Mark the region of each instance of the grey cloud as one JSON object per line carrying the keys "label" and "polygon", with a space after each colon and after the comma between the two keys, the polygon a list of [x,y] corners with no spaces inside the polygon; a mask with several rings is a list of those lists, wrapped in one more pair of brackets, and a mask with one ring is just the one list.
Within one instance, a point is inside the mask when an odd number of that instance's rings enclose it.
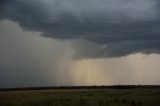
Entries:
{"label": "grey cloud", "polygon": [[160,53],[160,41],[158,40],[151,41],[153,40],[149,41],[133,41],[123,42],[108,44],[107,46],[105,45],[98,45],[94,43],[86,41],[81,41],[74,43],[75,52],[76,52],[74,56],[75,59],[90,58],[103,58],[107,57],[109,58],[126,56],[130,54],[135,54],[141,52],[139,53],[145,54],[149,54],[153,53],[158,54]]}
{"label": "grey cloud", "polygon": [[[160,41],[160,8],[158,0],[80,0],[82,1],[74,0],[33,0],[35,1],[27,0],[29,1],[21,0],[2,0],[0,6],[1,6],[0,15],[0,19],[9,19],[17,22],[25,29],[33,31],[37,31],[42,32],[42,36],[47,37],[58,39],[82,39],[86,41],[92,42],[92,49],[89,43],[86,44],[86,47],[79,46],[79,52],[76,56],[91,57],[118,57],[140,52],[143,53],[159,53],[160,48],[158,45]],[[90,50],[91,52],[87,52]],[[97,50],[97,52],[94,51]]]}

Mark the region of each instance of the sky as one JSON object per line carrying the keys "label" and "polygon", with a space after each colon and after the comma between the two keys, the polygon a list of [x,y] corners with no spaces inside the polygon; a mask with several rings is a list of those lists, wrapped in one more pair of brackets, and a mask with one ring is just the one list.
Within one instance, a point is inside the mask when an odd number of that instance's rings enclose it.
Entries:
{"label": "sky", "polygon": [[48,86],[99,85],[160,85],[160,5],[160,0],[26,0],[1,0],[0,3],[0,88],[17,87]]}

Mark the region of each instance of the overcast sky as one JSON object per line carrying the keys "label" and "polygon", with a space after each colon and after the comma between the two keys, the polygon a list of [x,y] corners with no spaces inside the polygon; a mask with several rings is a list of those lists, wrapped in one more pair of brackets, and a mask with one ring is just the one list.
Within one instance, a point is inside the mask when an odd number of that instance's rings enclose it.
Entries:
{"label": "overcast sky", "polygon": [[160,4],[159,0],[33,0],[1,0],[0,3],[0,75],[0,87],[50,86],[73,85],[98,85],[133,84],[160,84],[160,37]]}

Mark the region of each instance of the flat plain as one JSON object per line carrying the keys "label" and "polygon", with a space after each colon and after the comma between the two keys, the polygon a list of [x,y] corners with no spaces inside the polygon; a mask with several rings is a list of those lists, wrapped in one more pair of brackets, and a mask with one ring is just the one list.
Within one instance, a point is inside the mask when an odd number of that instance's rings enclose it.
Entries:
{"label": "flat plain", "polygon": [[0,106],[160,106],[160,87],[156,88],[148,87],[150,88],[145,87],[127,88],[123,89],[123,88],[118,89],[116,88],[87,88],[83,87],[85,88],[72,88],[60,89],[62,88],[56,89],[50,89],[24,90],[6,90],[8,91],[2,90],[0,92]]}

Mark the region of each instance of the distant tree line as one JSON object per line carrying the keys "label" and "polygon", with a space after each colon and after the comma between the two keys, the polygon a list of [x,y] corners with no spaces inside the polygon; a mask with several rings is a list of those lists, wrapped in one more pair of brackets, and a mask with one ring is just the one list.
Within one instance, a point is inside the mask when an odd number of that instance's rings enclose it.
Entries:
{"label": "distant tree line", "polygon": [[51,87],[53,86],[49,87],[28,87],[14,88],[0,88],[0,91],[11,91],[26,90],[49,90],[64,89],[129,89],[144,88],[160,88],[160,85],[117,85],[107,86],[103,85],[105,86],[57,86]]}

